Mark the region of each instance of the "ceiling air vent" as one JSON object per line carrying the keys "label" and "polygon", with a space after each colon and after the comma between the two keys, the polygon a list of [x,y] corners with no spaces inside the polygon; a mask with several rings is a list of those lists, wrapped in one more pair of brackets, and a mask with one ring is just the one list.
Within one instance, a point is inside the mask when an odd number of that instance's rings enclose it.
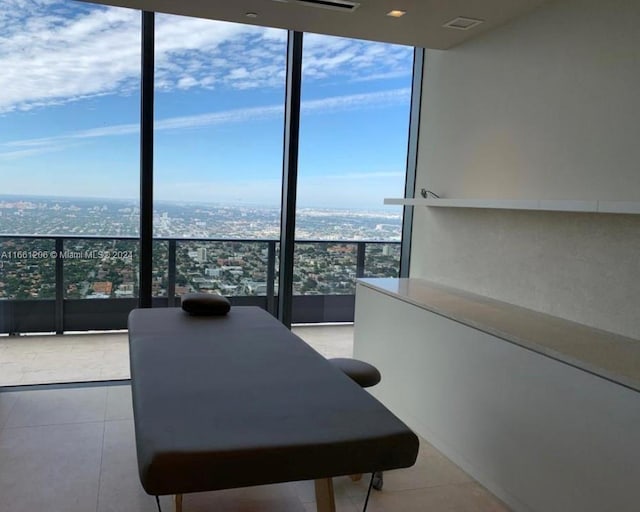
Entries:
{"label": "ceiling air vent", "polygon": [[483,20],[474,19],[465,17],[458,17],[444,24],[443,27],[460,30],[468,30],[475,27],[483,22]]}
{"label": "ceiling air vent", "polygon": [[344,12],[353,12],[359,7],[360,3],[348,0],[274,0],[285,3],[299,4],[308,6],[333,10]]}

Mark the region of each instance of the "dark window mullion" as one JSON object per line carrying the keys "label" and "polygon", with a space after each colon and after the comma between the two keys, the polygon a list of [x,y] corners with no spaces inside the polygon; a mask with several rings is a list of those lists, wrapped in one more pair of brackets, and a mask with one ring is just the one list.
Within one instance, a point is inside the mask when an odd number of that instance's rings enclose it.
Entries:
{"label": "dark window mullion", "polygon": [[297,188],[298,156],[302,67],[303,34],[295,31],[288,31],[286,80],[283,170],[281,207],[279,284],[278,291],[278,318],[286,327],[291,327],[292,313],[293,273],[295,237],[296,196]]}
{"label": "dark window mullion", "polygon": [[141,68],[142,73],[141,86],[140,167],[140,243],[139,278],[139,307],[151,307],[152,303],[153,233],[153,160],[154,84],[154,12],[142,11],[142,45]]}
{"label": "dark window mullion", "polygon": [[[415,198],[415,190],[418,156],[418,147],[420,123],[424,60],[425,52],[423,48],[414,48],[414,55],[412,87],[410,111],[405,189],[404,198]],[[414,206],[405,206],[403,218],[399,277],[409,277],[410,257]]]}

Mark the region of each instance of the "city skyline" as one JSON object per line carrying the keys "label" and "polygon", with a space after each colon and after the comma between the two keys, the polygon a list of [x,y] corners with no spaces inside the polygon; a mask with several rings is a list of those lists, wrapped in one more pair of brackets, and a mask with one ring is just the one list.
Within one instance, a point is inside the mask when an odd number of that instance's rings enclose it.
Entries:
{"label": "city skyline", "polygon": [[[137,237],[139,233],[139,206],[137,200],[100,198],[25,196],[0,194],[0,237],[25,235],[32,236],[94,236]],[[153,230],[155,238],[240,239],[278,239],[280,235],[280,209],[274,206],[219,203],[210,204],[178,201],[157,201],[154,208]],[[402,216],[400,207],[373,209],[331,208],[306,208],[298,207],[296,217],[296,240],[377,240],[400,241]]]}
{"label": "city skyline", "polygon": [[[18,201],[36,200],[56,201],[54,200],[67,201],[75,200],[82,201],[119,201],[131,203],[136,203],[137,208],[139,205],[139,197],[118,197],[71,195],[41,194],[0,193],[0,203],[10,199]],[[220,201],[168,199],[162,199],[154,198],[153,208],[155,213],[157,206],[168,204],[173,205],[189,204],[190,205],[200,205],[210,207],[252,207],[268,209],[280,209],[280,204],[270,204],[257,201],[255,202],[240,202],[236,203],[224,201]],[[393,206],[385,205],[343,207],[319,206],[305,206],[297,204],[298,210],[323,209],[337,211],[368,211],[395,216],[401,216],[401,209]]]}
{"label": "city skyline", "polygon": [[[7,0],[10,5],[0,15],[0,65],[4,71],[0,79],[0,166],[5,194],[136,199],[139,185],[139,149],[140,11],[57,1],[30,2]],[[156,200],[279,204],[282,169],[282,149],[286,31],[266,28],[160,14],[156,15],[155,188]],[[298,204],[302,207],[382,208],[384,197],[403,195],[413,48],[305,33],[300,146]]]}
{"label": "city skyline", "polygon": [[[134,298],[138,294],[139,212],[136,201],[106,199],[98,200],[71,198],[64,199],[0,195],[0,300],[25,299],[53,299],[56,293],[56,281],[63,284],[65,298],[79,299]],[[266,295],[269,275],[275,276],[275,261],[279,239],[279,212],[277,208],[256,208],[241,206],[164,203],[154,212],[153,279],[153,296],[165,296],[171,287],[178,296],[196,290],[232,295]],[[364,262],[362,270],[366,276],[385,277],[398,275],[401,232],[401,215],[383,211],[377,212],[312,208],[298,210],[294,272],[294,293],[299,294],[353,294],[360,261]],[[64,281],[56,271],[56,261],[62,262]],[[171,264],[175,270],[170,280],[168,268]]]}

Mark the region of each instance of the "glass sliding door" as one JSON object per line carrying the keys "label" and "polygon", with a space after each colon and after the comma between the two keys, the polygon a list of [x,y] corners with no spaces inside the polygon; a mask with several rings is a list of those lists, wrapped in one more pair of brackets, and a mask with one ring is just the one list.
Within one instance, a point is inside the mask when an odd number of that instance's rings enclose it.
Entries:
{"label": "glass sliding door", "polygon": [[356,277],[375,276],[398,276],[402,213],[401,207],[383,206],[384,197],[401,197],[404,193],[412,70],[413,48],[323,35],[304,34],[302,95],[296,225],[296,250],[294,276],[294,322],[345,321],[353,319],[353,298]]}
{"label": "glass sliding door", "polygon": [[0,363],[0,385],[10,385],[111,378],[104,367],[106,338],[79,339],[66,336],[23,336],[27,334],[59,333],[90,329],[124,329],[128,310],[135,305],[138,216],[140,37],[140,11],[66,1],[5,1],[0,19],[0,202],[0,344],[9,347]]}
{"label": "glass sliding door", "polygon": [[177,305],[179,296],[192,291],[224,294],[239,303],[273,307],[276,243],[279,237],[286,42],[286,31],[238,24],[161,14],[157,14],[155,24],[154,234],[158,249],[167,253],[167,259],[156,258],[158,283],[154,290],[156,304]]}
{"label": "glass sliding door", "polygon": [[[0,21],[0,323],[0,385],[10,385],[128,378],[126,335],[59,336],[73,332],[125,330],[128,311],[137,306],[140,293],[140,155],[141,11],[63,0],[7,0]],[[287,31],[156,13],[154,73],[153,236],[151,290],[153,306],[178,306],[181,295],[194,291],[224,294],[237,304],[255,304],[275,313],[280,235]],[[362,276],[395,276],[398,272],[401,210],[382,206],[383,198],[403,195],[412,65],[412,48],[309,34],[304,36],[302,99],[296,222],[296,252],[293,264],[293,322],[344,321],[352,320],[355,279]],[[146,269],[143,289],[149,285]]]}

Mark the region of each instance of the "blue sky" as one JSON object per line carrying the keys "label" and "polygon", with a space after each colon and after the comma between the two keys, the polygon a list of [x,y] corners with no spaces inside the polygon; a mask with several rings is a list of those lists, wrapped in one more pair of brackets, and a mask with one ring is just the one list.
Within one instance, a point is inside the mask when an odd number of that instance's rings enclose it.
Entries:
{"label": "blue sky", "polygon": [[[36,0],[3,0],[0,15],[0,168],[2,194],[135,198],[139,188],[139,148],[140,12],[68,1]],[[156,15],[155,198],[163,200],[278,204],[282,169],[283,108],[286,31],[167,15]],[[405,164],[412,52],[411,48],[309,34],[305,35],[298,203],[302,206],[381,208],[383,197],[402,196]]]}

